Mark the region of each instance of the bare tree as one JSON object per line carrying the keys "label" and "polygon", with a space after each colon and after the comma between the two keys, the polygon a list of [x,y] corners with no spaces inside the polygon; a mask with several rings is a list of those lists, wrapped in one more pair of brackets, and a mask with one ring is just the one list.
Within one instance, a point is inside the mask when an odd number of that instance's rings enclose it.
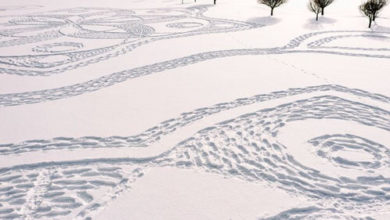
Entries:
{"label": "bare tree", "polygon": [[318,6],[319,5],[315,3],[315,0],[310,0],[308,6],[309,10],[315,13],[316,15],[316,21],[318,21],[319,15],[319,13],[323,10]]}
{"label": "bare tree", "polygon": [[321,15],[324,15],[324,9],[332,3],[335,1],[333,0],[311,0],[310,3],[321,9]]}
{"label": "bare tree", "polygon": [[287,0],[258,0],[258,3],[266,5],[270,7],[271,9],[271,16],[273,16],[273,14],[274,8],[275,8],[287,2]]}
{"label": "bare tree", "polygon": [[[184,4],[184,0],[182,0],[182,2],[180,3]],[[197,1],[198,0],[194,0],[195,4]]]}
{"label": "bare tree", "polygon": [[381,9],[387,4],[387,0],[368,0],[367,2],[363,3],[360,7],[361,12],[369,18],[369,28],[371,28],[372,21],[375,21],[376,18]]}

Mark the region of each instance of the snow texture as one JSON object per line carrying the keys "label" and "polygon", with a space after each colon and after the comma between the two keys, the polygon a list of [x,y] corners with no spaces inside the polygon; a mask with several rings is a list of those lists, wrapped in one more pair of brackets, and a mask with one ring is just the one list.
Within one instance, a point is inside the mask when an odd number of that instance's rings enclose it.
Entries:
{"label": "snow texture", "polygon": [[358,12],[356,2],[338,0],[327,8],[327,14],[317,20],[306,8],[305,2],[291,1],[275,9],[274,17],[268,17],[268,9],[252,1],[221,0],[215,5],[208,1],[192,2],[131,0],[127,2],[115,1],[28,1],[0,2],[0,219],[309,219],[390,219],[390,74],[390,33],[389,10],[385,9],[370,29],[366,29],[366,21]]}

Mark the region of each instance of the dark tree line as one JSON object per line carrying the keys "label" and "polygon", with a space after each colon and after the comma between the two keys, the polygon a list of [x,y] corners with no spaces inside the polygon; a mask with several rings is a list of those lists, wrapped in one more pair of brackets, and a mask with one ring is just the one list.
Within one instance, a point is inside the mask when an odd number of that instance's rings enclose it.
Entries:
{"label": "dark tree line", "polygon": [[360,7],[361,12],[369,18],[369,26],[367,27],[371,28],[372,22],[373,20],[374,22],[376,18],[383,7],[387,4],[387,0],[368,0],[367,2],[363,3]]}
{"label": "dark tree line", "polygon": [[[376,17],[377,17],[379,12],[383,9],[384,6],[386,6],[389,0],[366,0],[366,2],[362,4],[359,8],[362,13],[369,18],[369,28],[371,28],[372,22],[375,21]],[[309,2],[308,6],[309,10],[315,13],[316,15],[316,21],[320,20],[319,19],[319,14],[324,15],[325,9],[328,6],[334,2],[334,0],[309,0]],[[274,13],[274,9],[287,2],[287,0],[257,0],[259,4],[263,4],[271,8],[271,15],[272,17]],[[213,0],[214,5],[216,5],[217,0]],[[182,4],[183,2],[185,0],[182,0]],[[194,0],[195,2],[198,0]]]}

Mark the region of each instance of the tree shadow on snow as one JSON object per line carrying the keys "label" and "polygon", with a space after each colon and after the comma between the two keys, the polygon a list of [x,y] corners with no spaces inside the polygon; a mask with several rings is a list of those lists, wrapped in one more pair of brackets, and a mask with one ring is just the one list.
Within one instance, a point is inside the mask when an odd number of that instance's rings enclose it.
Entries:
{"label": "tree shadow on snow", "polygon": [[319,17],[319,20],[317,21],[313,18],[308,19],[304,26],[304,28],[312,30],[316,30],[321,29],[326,25],[335,23],[338,21],[335,19],[324,17]]}
{"label": "tree shadow on snow", "polygon": [[264,17],[256,17],[248,19],[247,22],[259,25],[263,25],[267,26],[274,25],[280,22],[280,19],[274,17],[268,16]]}
{"label": "tree shadow on snow", "polygon": [[374,31],[383,32],[390,32],[390,27],[382,26],[383,25],[374,24],[371,29]]}

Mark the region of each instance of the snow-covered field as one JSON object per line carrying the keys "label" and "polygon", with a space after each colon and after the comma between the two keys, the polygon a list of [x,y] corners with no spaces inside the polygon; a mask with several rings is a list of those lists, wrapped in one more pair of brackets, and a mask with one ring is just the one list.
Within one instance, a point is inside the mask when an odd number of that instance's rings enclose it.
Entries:
{"label": "snow-covered field", "polygon": [[269,17],[270,9],[252,0],[218,0],[215,6],[211,0],[186,1],[174,0],[2,0],[0,4],[0,219],[313,219],[390,219],[390,6],[384,9],[371,29],[367,29],[368,19],[358,11],[361,0],[337,0],[325,10],[325,15],[316,23],[314,14],[308,10],[306,0],[292,0],[276,9],[273,17]]}

